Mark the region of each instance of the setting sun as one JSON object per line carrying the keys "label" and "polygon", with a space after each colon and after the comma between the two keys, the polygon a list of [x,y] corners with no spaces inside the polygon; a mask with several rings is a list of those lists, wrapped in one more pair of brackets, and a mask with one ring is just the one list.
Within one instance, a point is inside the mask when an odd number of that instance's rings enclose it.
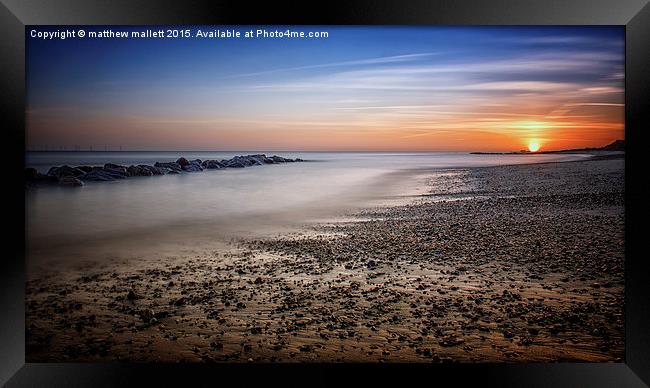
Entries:
{"label": "setting sun", "polygon": [[530,152],[536,152],[539,150],[541,146],[539,142],[535,141],[530,141],[528,144],[528,148]]}

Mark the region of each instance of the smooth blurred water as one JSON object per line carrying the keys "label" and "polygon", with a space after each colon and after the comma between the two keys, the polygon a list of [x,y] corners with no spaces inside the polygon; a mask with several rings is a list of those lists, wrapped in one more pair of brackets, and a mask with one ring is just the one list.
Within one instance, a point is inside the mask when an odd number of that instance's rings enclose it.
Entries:
{"label": "smooth blurred water", "polygon": [[[161,241],[164,231],[176,231],[164,234],[164,239],[184,239],[199,234],[207,236],[221,227],[238,227],[243,230],[300,220],[306,217],[326,215],[344,207],[361,206],[367,201],[389,195],[396,195],[414,182],[412,178],[418,170],[438,168],[485,166],[582,159],[588,155],[473,155],[464,153],[317,153],[267,152],[265,154],[294,158],[298,157],[310,162],[225,169],[175,175],[132,178],[110,182],[89,182],[82,188],[42,187],[26,192],[26,213],[28,246],[36,250],[64,249],[74,245],[92,245],[95,240],[110,240],[151,233],[161,238],[147,241]],[[261,152],[40,152],[26,153],[26,165],[45,172],[53,165],[102,165],[107,162],[122,164],[152,164],[157,161],[173,161],[182,156],[191,159],[220,159]]]}

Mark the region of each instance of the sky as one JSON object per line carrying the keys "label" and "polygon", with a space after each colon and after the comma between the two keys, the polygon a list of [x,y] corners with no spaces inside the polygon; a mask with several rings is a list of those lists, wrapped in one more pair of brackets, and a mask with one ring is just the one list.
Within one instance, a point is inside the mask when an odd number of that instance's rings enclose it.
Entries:
{"label": "sky", "polygon": [[[537,145],[541,150],[598,147],[624,137],[624,28],[618,27],[358,27],[313,26],[290,28],[296,31],[327,31],[328,38],[283,39],[275,38],[64,39],[47,40],[31,38],[27,27],[27,148],[57,150],[79,148],[137,150],[285,150],[308,151],[516,151]],[[114,31],[141,31],[144,27],[113,27]],[[192,33],[225,28],[213,27],[192,27]],[[64,27],[45,27],[37,30],[57,31]],[[242,32],[259,27],[235,27]],[[93,27],[84,29],[102,31],[109,27]]]}

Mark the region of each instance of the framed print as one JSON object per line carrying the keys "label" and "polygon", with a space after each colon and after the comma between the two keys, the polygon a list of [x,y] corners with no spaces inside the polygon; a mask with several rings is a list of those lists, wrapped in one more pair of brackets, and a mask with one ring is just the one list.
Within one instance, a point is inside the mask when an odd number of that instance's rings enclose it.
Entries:
{"label": "framed print", "polygon": [[74,386],[146,383],[213,385],[215,377],[250,384],[288,378],[311,383],[403,381],[428,376],[447,384],[513,386],[645,386],[649,381],[647,264],[642,243],[647,191],[643,166],[643,131],[647,127],[649,6],[644,1],[598,2],[475,1],[460,4],[442,1],[400,3],[358,1],[317,6],[318,13],[303,3],[250,5],[222,2],[199,4],[140,2],[4,2],[2,9],[3,107],[7,137],[8,249],[3,265],[2,381],[9,386]]}

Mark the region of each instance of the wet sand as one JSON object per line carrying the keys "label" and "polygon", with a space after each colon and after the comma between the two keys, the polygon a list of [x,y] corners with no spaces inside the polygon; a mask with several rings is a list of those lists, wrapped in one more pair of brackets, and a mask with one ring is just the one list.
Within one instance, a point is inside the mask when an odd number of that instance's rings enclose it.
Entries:
{"label": "wet sand", "polygon": [[624,159],[610,159],[528,165],[438,170],[427,172],[426,191],[385,199],[385,204],[304,226],[302,230],[261,237],[244,237],[212,242],[211,247],[189,247],[180,254],[164,254],[157,260],[118,259],[77,265],[74,269],[29,271],[26,292],[26,362],[84,361],[175,362],[494,362],[622,361],[624,350]]}

